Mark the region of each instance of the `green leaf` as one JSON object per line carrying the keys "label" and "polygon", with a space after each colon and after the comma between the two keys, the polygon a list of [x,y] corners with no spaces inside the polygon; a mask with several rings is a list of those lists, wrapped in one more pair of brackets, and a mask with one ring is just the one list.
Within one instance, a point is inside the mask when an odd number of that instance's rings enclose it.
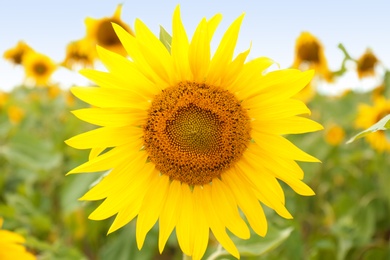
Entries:
{"label": "green leaf", "polygon": [[347,144],[352,142],[357,139],[361,138],[371,133],[375,132],[379,130],[385,130],[390,129],[390,114],[380,120],[375,124],[369,128],[359,133],[347,141]]}
{"label": "green leaf", "polygon": [[[267,233],[266,237],[261,237],[256,234],[252,232],[250,239],[246,240],[239,239],[235,237],[232,238],[241,256],[259,256],[271,251],[280,245],[284,241],[289,237],[294,228],[290,227],[283,229],[278,229],[274,227],[270,226]],[[231,255],[224,250],[223,250],[219,255]]]}
{"label": "green leaf", "polygon": [[171,47],[172,37],[160,24],[160,32],[159,37],[161,42],[162,42],[169,52],[171,51]]}

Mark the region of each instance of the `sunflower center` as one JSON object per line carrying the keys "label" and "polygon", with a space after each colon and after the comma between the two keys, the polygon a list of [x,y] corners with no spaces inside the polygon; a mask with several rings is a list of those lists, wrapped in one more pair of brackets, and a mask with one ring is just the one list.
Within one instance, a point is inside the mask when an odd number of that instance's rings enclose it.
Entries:
{"label": "sunflower center", "polygon": [[374,55],[370,54],[365,54],[362,59],[358,62],[358,70],[363,71],[368,71],[372,70],[375,66],[378,60],[377,59]]}
{"label": "sunflower center", "polygon": [[192,185],[201,185],[211,182],[213,178],[218,177],[240,159],[250,140],[250,121],[246,111],[234,95],[228,91],[218,87],[190,82],[182,82],[176,86],[168,88],[155,97],[148,112],[148,119],[144,129],[144,145],[150,160],[162,174],[167,174],[171,178]]}
{"label": "sunflower center", "polygon": [[312,62],[319,62],[320,59],[319,56],[320,47],[318,43],[314,42],[309,42],[301,45],[298,49],[298,55],[303,61]]}
{"label": "sunflower center", "polygon": [[103,21],[102,21],[99,27],[98,27],[96,39],[98,44],[104,46],[111,46],[115,45],[120,44],[120,40],[115,32],[111,23],[115,23],[123,27],[123,22],[122,24],[119,20],[113,19],[108,19]]}
{"label": "sunflower center", "polygon": [[38,75],[43,75],[45,74],[47,70],[47,66],[45,64],[41,63],[36,63],[34,67],[34,72]]}

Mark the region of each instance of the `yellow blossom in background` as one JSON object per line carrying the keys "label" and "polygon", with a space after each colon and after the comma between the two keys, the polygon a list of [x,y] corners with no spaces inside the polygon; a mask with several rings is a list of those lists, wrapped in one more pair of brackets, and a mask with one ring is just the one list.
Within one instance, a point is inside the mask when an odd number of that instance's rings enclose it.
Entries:
{"label": "yellow blossom in background", "polygon": [[34,255],[27,251],[24,245],[25,239],[20,235],[16,233],[7,230],[1,229],[4,220],[0,217],[0,260],[33,260],[37,258]]}
{"label": "yellow blossom in background", "polygon": [[[356,121],[356,127],[366,129],[370,127],[376,123],[381,119],[390,113],[390,100],[389,100],[382,96],[377,98],[373,101],[374,103],[372,107],[366,104],[361,104],[359,107],[359,112]],[[365,137],[372,147],[380,152],[386,151],[390,151],[390,141],[389,137],[385,131],[377,131],[369,134]]]}
{"label": "yellow blossom in background", "polygon": [[325,135],[325,139],[327,142],[328,143],[334,146],[338,145],[343,141],[345,137],[345,133],[344,129],[337,125],[333,125],[327,129]]}
{"label": "yellow blossom in background", "polygon": [[52,74],[56,70],[57,66],[52,59],[45,55],[37,52],[29,52],[25,57],[23,61],[23,65],[25,70],[26,78],[34,80],[36,86],[46,86]]}
{"label": "yellow blossom in background", "polygon": [[383,97],[385,93],[386,87],[385,89],[385,84],[383,83],[381,84],[372,90],[372,99],[374,99],[374,100],[379,97]]}
{"label": "yellow blossom in background", "polygon": [[61,94],[62,90],[61,89],[58,85],[49,85],[47,89],[48,93],[48,96],[52,99],[54,99]]}
{"label": "yellow blossom in background", "polygon": [[357,71],[359,78],[362,78],[368,76],[374,76],[375,74],[375,68],[379,61],[372,51],[368,49],[357,61]]}
{"label": "yellow blossom in background", "polygon": [[292,67],[303,70],[314,69],[316,73],[329,82],[333,81],[332,80],[332,74],[329,70],[327,62],[324,51],[324,47],[317,37],[316,37],[309,32],[302,32],[296,40],[295,47],[295,54],[294,61]]}
{"label": "yellow blossom in background", "polygon": [[4,52],[3,57],[8,60],[17,65],[18,65],[22,64],[23,60],[23,59],[28,52],[33,52],[33,49],[23,41],[19,41],[16,46]]}
{"label": "yellow blossom in background", "polygon": [[95,46],[96,42],[86,38],[84,38],[79,40],[71,42],[67,45],[66,50],[66,56],[62,64],[64,66],[71,69],[78,65],[82,67],[92,67],[96,56]]}
{"label": "yellow blossom in background", "polygon": [[4,106],[5,105],[7,100],[8,100],[8,95],[7,93],[0,90],[0,108]]}
{"label": "yellow blossom in background", "polygon": [[17,124],[23,119],[25,115],[25,111],[21,108],[20,107],[15,105],[12,105],[8,107],[7,111],[8,117],[11,122],[15,124]]}
{"label": "yellow blossom in background", "polygon": [[95,220],[101,220],[116,216],[108,232],[114,232],[137,217],[136,238],[138,247],[142,248],[146,235],[158,220],[159,226],[159,249],[161,253],[171,233],[176,227],[176,234],[180,249],[194,260],[201,259],[207,248],[210,230],[222,246],[232,255],[239,258],[239,252],[228,234],[227,229],[239,238],[246,239],[250,238],[250,231],[239,210],[243,213],[254,231],[261,236],[266,236],[267,222],[261,203],[273,209],[281,216],[288,219],[293,218],[285,206],[284,191],[277,180],[285,182],[298,194],[306,196],[314,195],[314,191],[303,182],[303,172],[296,161],[319,162],[315,158],[302,151],[282,136],[321,130],[321,125],[307,118],[298,116],[311,113],[303,102],[291,98],[309,83],[313,76],[313,71],[303,72],[293,69],[275,71],[262,74],[274,61],[263,57],[246,61],[250,49],[233,57],[243,16],[238,17],[226,31],[215,53],[211,56],[210,43],[222,16],[218,14],[210,19],[202,19],[190,41],[182,23],[179,6],[173,14],[171,51],[167,49],[142,21],[137,19],[135,23],[136,37],[119,25],[114,24],[114,29],[131,60],[102,48],[98,48],[99,57],[110,72],[104,72],[88,69],[80,72],[100,87],[73,87],[71,93],[94,107],[73,111],[78,118],[101,127],[68,139],[67,144],[78,149],[91,149],[90,160],[74,169],[69,174],[88,172],[110,171],[103,179],[83,196],[81,200],[105,200],[88,218]]}
{"label": "yellow blossom in background", "polygon": [[[124,22],[121,18],[122,4],[119,4],[116,9],[114,15],[111,17],[106,17],[99,19],[91,18],[89,17],[85,19],[85,23],[87,32],[86,38],[92,41],[96,44],[109,50],[125,56],[126,52],[112,26],[112,23],[118,24],[129,33],[132,35],[135,35],[129,25]],[[95,48],[92,49],[95,50]]]}

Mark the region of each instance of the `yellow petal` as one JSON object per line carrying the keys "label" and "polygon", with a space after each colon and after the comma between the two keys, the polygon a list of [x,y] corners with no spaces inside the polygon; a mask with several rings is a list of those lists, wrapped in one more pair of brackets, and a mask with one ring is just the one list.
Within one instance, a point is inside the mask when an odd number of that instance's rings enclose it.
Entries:
{"label": "yellow petal", "polygon": [[[235,168],[238,176],[250,183],[253,191],[256,195],[257,199],[269,207],[273,209],[281,216],[287,219],[293,218],[284,205],[284,201],[281,201],[281,194],[277,191],[270,189],[268,186],[263,188],[263,184],[262,181],[264,181],[265,177],[262,178],[258,176],[262,173],[256,172],[247,164],[241,161],[237,163]],[[267,178],[268,181],[270,178]]]}
{"label": "yellow petal", "polygon": [[173,17],[172,26],[172,36],[171,53],[174,66],[176,72],[179,76],[178,82],[179,81],[191,80],[191,73],[189,65],[188,55],[189,43],[187,35],[180,16],[180,9],[179,4],[175,9]]}
{"label": "yellow petal", "polygon": [[248,49],[248,50],[239,54],[228,66],[225,71],[225,72],[222,76],[221,80],[221,84],[224,88],[228,88],[236,79],[237,77],[240,73],[242,69],[246,59],[250,51],[250,49]]}
{"label": "yellow petal", "polygon": [[194,81],[199,83],[204,82],[209,67],[210,59],[210,42],[207,23],[205,17],[199,24],[195,32],[189,47],[189,61]]}
{"label": "yellow petal", "polygon": [[139,185],[139,189],[138,190],[134,190],[132,193],[136,194],[136,196],[132,196],[128,198],[126,205],[120,209],[115,219],[108,232],[108,234],[109,234],[117,230],[125,225],[134,219],[137,214],[139,214],[143,199],[147,193],[148,188],[150,185],[150,183],[152,176],[156,176],[159,174],[157,170],[153,169],[151,173],[148,175],[150,175],[145,186]]}
{"label": "yellow petal", "polygon": [[194,218],[195,231],[195,235],[194,248],[192,258],[194,260],[200,260],[206,251],[209,239],[209,226],[207,222],[206,215],[204,211],[204,207],[201,201],[202,197],[201,196],[202,188],[199,186],[195,186],[193,191],[194,205],[194,211],[196,215],[196,218]]}
{"label": "yellow petal", "polygon": [[[137,144],[129,144],[118,146],[103,154],[99,156],[92,158],[88,161],[71,170],[68,174],[78,173],[85,172],[96,172],[108,170],[113,168],[128,159],[122,155],[126,154],[127,157],[131,157],[136,155],[140,150],[143,144],[141,138]],[[96,148],[99,149],[101,148]]]}
{"label": "yellow petal", "polygon": [[194,242],[195,238],[194,236],[196,227],[194,225],[195,212],[194,211],[194,203],[192,193],[188,185],[183,183],[181,187],[182,189],[182,198],[183,202],[182,202],[180,215],[177,223],[176,230],[177,239],[180,247],[184,254],[190,256],[193,254]]}
{"label": "yellow petal", "polygon": [[199,192],[200,199],[198,200],[201,205],[204,209],[208,223],[214,235],[220,244],[232,255],[237,258],[239,258],[239,252],[233,242],[227,234],[225,228],[220,219],[217,213],[211,200],[212,197],[211,192],[211,185],[204,185],[202,192]]}
{"label": "yellow petal", "polygon": [[260,148],[270,154],[284,158],[290,159],[298,161],[315,162],[320,162],[318,159],[304,152],[284,137],[277,135],[259,132],[254,129],[251,134],[253,138]]}
{"label": "yellow petal", "polygon": [[143,54],[145,59],[153,70],[163,81],[167,82],[167,84],[172,85],[176,82],[173,66],[172,59],[170,54],[166,48],[162,43],[149,29],[140,19],[136,19],[135,24],[136,34],[136,38],[138,41],[140,50]]}
{"label": "yellow petal", "polygon": [[250,232],[244,220],[240,216],[237,208],[237,204],[234,197],[224,183],[217,178],[213,180],[211,187],[212,202],[217,213],[219,217],[226,227],[234,234],[239,237],[243,239],[248,239],[250,236]]}
{"label": "yellow petal", "polygon": [[106,148],[107,147],[94,147],[96,148],[92,148],[89,154],[89,158],[87,159],[92,160],[101,154]]}
{"label": "yellow petal", "polygon": [[265,236],[268,227],[266,218],[264,212],[255,195],[252,190],[248,188],[251,185],[243,179],[238,178],[235,172],[229,171],[222,175],[222,180],[230,189],[233,193],[236,199],[239,206],[245,215],[248,221],[252,228],[257,234],[261,236]]}
{"label": "yellow petal", "polygon": [[130,57],[136,65],[137,69],[139,69],[145,77],[146,77],[158,87],[160,88],[160,90],[165,88],[169,86],[166,81],[162,80],[150,66],[146,60],[143,53],[139,47],[139,42],[138,44],[137,39],[120,26],[116,24],[113,24],[113,27],[116,33]]}
{"label": "yellow petal", "polygon": [[306,118],[300,117],[295,116],[295,117],[288,118],[280,120],[256,120],[252,122],[252,127],[257,131],[266,133],[270,133],[278,135],[293,134],[298,134],[317,131],[323,129],[322,125],[312,120]]}
{"label": "yellow petal", "polygon": [[169,187],[169,177],[165,175],[160,176],[156,174],[152,179],[148,190],[145,195],[144,199],[142,201],[142,205],[139,212],[137,220],[136,233],[136,237],[138,249],[142,248],[146,235],[156,222],[159,216],[165,202]]}
{"label": "yellow petal", "polygon": [[[107,182],[103,183],[107,186],[107,197],[103,203],[95,210],[88,217],[93,220],[100,220],[105,219],[114,215],[124,209],[128,207],[130,201],[141,199],[142,200],[150,184],[150,181],[155,170],[155,167],[145,164],[144,169],[141,173],[137,171],[138,175],[136,178],[131,179],[123,175],[115,180],[111,179],[111,183]],[[112,232],[126,224],[124,221],[118,221],[114,226],[110,228],[109,232]],[[126,173],[130,175],[132,174],[132,169],[127,168]]]}
{"label": "yellow petal", "polygon": [[101,126],[120,127],[133,125],[134,126],[140,126],[144,124],[147,117],[147,111],[131,108],[86,108],[73,111],[72,112],[75,116],[82,120],[95,125]]}
{"label": "yellow petal", "polygon": [[262,87],[258,82],[263,78],[263,71],[275,63],[271,59],[264,57],[258,57],[244,64],[241,71],[239,75],[236,76],[235,80],[232,84],[228,86],[228,90],[234,93],[236,92],[240,100],[244,100],[248,97],[250,93]]}
{"label": "yellow petal", "polygon": [[263,165],[265,169],[266,167],[269,173],[288,184],[294,191],[301,195],[310,196],[315,194],[312,189],[300,180],[301,178],[295,174],[290,174],[292,173],[291,164],[285,163],[285,160],[281,160],[262,151],[257,144],[252,144],[254,145],[250,145],[245,155],[250,155],[254,161],[257,161],[259,165]]}
{"label": "yellow petal", "polygon": [[278,102],[271,104],[264,104],[259,100],[254,101],[254,99],[250,99],[248,100],[243,100],[242,104],[244,108],[248,109],[249,116],[258,120],[269,120],[284,119],[292,116],[304,114],[309,114],[311,113],[307,106],[302,101],[293,99],[289,99]]}
{"label": "yellow petal", "polygon": [[86,149],[100,147],[113,147],[122,145],[133,142],[139,139],[143,136],[143,129],[139,127],[129,126],[124,127],[103,127],[86,132],[73,137],[65,141],[66,144],[73,147],[77,149]]}
{"label": "yellow petal", "polygon": [[239,17],[233,22],[225,33],[211,61],[208,75],[206,83],[211,85],[215,85],[219,83],[225,72],[232,60],[237,40],[241,24],[244,17],[244,14]]}
{"label": "yellow petal", "polygon": [[161,211],[159,222],[159,229],[160,233],[159,236],[159,250],[161,254],[169,237],[177,223],[179,216],[180,210],[182,203],[182,190],[180,181],[173,180],[170,184],[166,201],[164,206]]}
{"label": "yellow petal", "polygon": [[130,108],[135,108],[143,110],[147,109],[149,106],[149,102],[144,98],[133,92],[129,91],[114,89],[95,87],[72,87],[71,91],[75,96],[84,101],[94,106],[106,108],[113,108],[117,107]]}
{"label": "yellow petal", "polygon": [[153,170],[152,164],[146,164],[147,156],[147,152],[139,152],[134,157],[130,157],[128,161],[124,160],[114,168],[97,184],[90,189],[87,193],[82,196],[79,200],[100,200],[105,198],[113,194],[117,194],[119,189],[126,186],[130,182],[131,182],[144,172],[148,172]]}

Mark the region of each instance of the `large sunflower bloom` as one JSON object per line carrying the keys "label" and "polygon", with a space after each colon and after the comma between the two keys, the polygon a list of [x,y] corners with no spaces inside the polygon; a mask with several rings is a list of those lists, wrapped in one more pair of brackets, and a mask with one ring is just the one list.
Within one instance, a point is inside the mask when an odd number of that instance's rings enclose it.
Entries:
{"label": "large sunflower bloom", "polygon": [[18,65],[22,64],[24,56],[29,52],[32,52],[33,50],[32,48],[23,41],[19,41],[16,46],[12,48],[5,51],[3,55],[4,58],[8,60],[17,65]]}
{"label": "large sunflower bloom", "polygon": [[[36,259],[34,255],[27,251],[23,243],[25,243],[25,239],[20,235],[16,233],[6,230],[4,230],[0,229],[0,259],[3,260],[13,260],[17,259],[28,260],[32,260]],[[3,219],[1,217],[0,219],[0,227],[1,229],[3,223]]]}
{"label": "large sunflower bloom", "polygon": [[33,80],[37,86],[46,86],[52,74],[56,70],[57,66],[51,58],[43,54],[36,52],[29,52],[25,57],[23,61],[23,65],[25,70],[26,77]]}
{"label": "large sunflower bloom", "polygon": [[260,202],[273,209],[284,218],[293,218],[285,206],[284,194],[278,180],[284,181],[301,195],[314,195],[313,191],[302,181],[303,172],[295,161],[318,162],[316,158],[305,153],[280,135],[301,133],[319,130],[323,127],[315,122],[297,115],[311,113],[304,103],[290,98],[302,89],[313,77],[313,71],[302,72],[292,69],[262,74],[273,62],[264,57],[245,62],[250,50],[243,52],[232,59],[243,15],[234,21],[224,35],[214,55],[210,56],[210,41],[222,17],[218,14],[209,20],[202,19],[189,42],[180,17],[180,9],[176,8],[173,17],[171,52],[167,50],[155,35],[139,20],[135,21],[136,38],[117,25],[113,25],[131,60],[101,48],[97,49],[109,72],[86,70],[81,72],[101,87],[76,87],[71,90],[76,96],[95,107],[73,111],[81,119],[102,127],[66,140],[67,144],[79,149],[91,149],[90,160],[74,169],[70,173],[92,172],[111,170],[106,177],[83,196],[81,200],[105,200],[88,218],[100,220],[116,215],[115,220],[109,229],[109,233],[119,229],[137,216],[136,236],[138,247],[142,247],[146,234],[159,219],[159,248],[161,253],[174,227],[182,252],[199,260],[206,250],[210,230],[225,249],[238,259],[239,253],[226,230],[243,239],[249,238],[250,232],[245,221],[239,216],[242,211],[253,230],[262,237],[267,233],[267,222]]}
{"label": "large sunflower bloom", "polygon": [[[361,104],[359,107],[359,112],[355,123],[356,127],[366,129],[370,127],[376,123],[381,119],[390,113],[390,100],[385,99],[383,96],[380,96],[376,98],[375,97],[373,107],[366,104]],[[389,137],[385,131],[377,131],[369,134],[365,137],[368,143],[375,149],[380,152],[386,151],[390,151],[390,141]]]}
{"label": "large sunflower bloom", "polygon": [[357,71],[359,78],[362,78],[368,76],[374,76],[375,74],[375,67],[378,63],[379,61],[372,51],[371,50],[367,50],[357,61]]}
{"label": "large sunflower bloom", "polygon": [[294,61],[292,67],[303,70],[310,69],[315,69],[316,73],[329,82],[332,81],[332,74],[329,70],[327,62],[324,51],[324,48],[320,40],[309,32],[302,32],[296,40],[295,49],[295,54]]}
{"label": "large sunflower bloom", "polygon": [[86,38],[107,49],[125,56],[127,55],[126,51],[114,30],[111,24],[115,23],[119,25],[129,33],[135,35],[129,25],[124,22],[121,18],[122,4],[119,4],[116,9],[112,17],[106,17],[99,19],[88,17],[85,19],[85,23],[87,32]]}

